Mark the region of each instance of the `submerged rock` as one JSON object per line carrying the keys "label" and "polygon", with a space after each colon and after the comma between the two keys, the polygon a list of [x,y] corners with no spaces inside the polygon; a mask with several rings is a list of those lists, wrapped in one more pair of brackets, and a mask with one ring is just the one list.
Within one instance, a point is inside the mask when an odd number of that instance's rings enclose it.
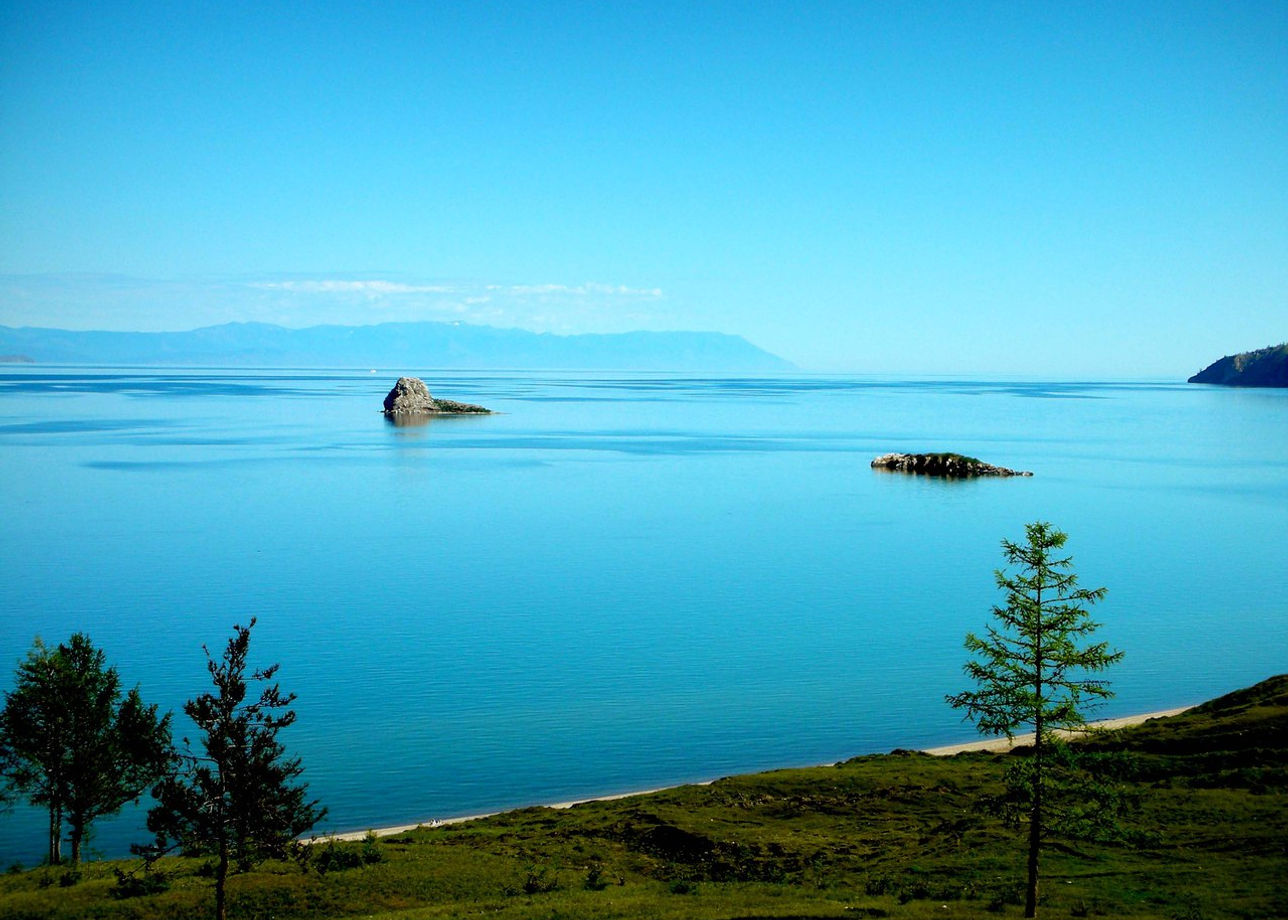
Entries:
{"label": "submerged rock", "polygon": [[989,464],[975,458],[953,453],[936,453],[910,454],[892,453],[878,457],[871,462],[871,468],[947,478],[967,478],[983,476],[1032,476],[1032,472],[1014,470]]}
{"label": "submerged rock", "polygon": [[432,397],[423,381],[414,377],[400,377],[383,401],[384,414],[391,418],[448,414],[490,414],[491,410],[476,405]]}

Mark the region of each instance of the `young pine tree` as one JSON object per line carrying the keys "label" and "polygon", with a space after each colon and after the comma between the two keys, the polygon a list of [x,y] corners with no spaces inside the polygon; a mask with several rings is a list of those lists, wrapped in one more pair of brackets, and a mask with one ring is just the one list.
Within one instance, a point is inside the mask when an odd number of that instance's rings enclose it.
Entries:
{"label": "young pine tree", "polygon": [[[1106,681],[1091,676],[1118,661],[1123,655],[1102,643],[1080,645],[1099,625],[1090,619],[1088,608],[1105,596],[1106,588],[1080,589],[1070,557],[1057,555],[1068,537],[1045,522],[1027,524],[1025,544],[1003,540],[1002,548],[1011,572],[996,571],[996,580],[1006,597],[1003,605],[992,608],[997,625],[989,625],[983,637],[968,633],[964,646],[975,656],[963,669],[978,687],[947,698],[952,706],[963,709],[982,734],[1014,736],[1017,730],[1033,730],[1035,737],[1032,754],[1007,772],[1005,804],[1010,811],[1022,813],[1029,823],[1025,917],[1036,918],[1042,837],[1061,828],[1053,799],[1074,770],[1074,756],[1054,733],[1085,727],[1085,710],[1112,694]],[[1084,822],[1088,816],[1084,811],[1077,816]]]}
{"label": "young pine tree", "polygon": [[[253,618],[248,627],[237,626],[219,662],[206,651],[214,692],[202,694],[185,704],[184,711],[200,731],[200,753],[187,752],[178,756],[179,767],[153,790],[159,804],[149,813],[148,826],[157,836],[156,853],[177,845],[185,852],[215,856],[215,918],[226,919],[226,881],[230,872],[247,871],[263,859],[287,857],[296,838],[312,827],[326,813],[313,801],[306,801],[307,785],[296,781],[303,771],[299,758],[288,758],[277,734],[296,719],[289,707],[296,695],[283,693],[273,680],[279,665],[247,673],[247,659]],[[250,681],[260,685],[257,698],[250,696]]]}

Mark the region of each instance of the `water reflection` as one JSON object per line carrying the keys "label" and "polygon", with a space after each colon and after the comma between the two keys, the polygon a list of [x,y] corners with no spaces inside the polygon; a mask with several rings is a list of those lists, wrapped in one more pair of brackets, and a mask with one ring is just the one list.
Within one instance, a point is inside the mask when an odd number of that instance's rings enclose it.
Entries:
{"label": "water reflection", "polygon": [[385,414],[386,422],[393,428],[424,428],[434,423],[451,424],[463,424],[469,421],[475,421],[500,414],[495,412],[478,413],[474,412],[441,412],[437,413],[401,413]]}
{"label": "water reflection", "polygon": [[385,415],[387,423],[396,428],[419,428],[428,426],[434,416],[428,414],[414,413],[396,413]]}

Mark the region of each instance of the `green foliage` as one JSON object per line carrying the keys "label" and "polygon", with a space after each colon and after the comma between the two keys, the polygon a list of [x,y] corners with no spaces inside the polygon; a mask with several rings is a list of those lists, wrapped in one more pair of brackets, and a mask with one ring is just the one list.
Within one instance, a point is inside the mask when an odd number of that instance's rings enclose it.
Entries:
{"label": "green foliage", "polygon": [[1005,558],[1018,572],[995,571],[995,579],[1005,595],[1005,604],[992,609],[999,626],[989,625],[984,637],[969,633],[964,644],[975,657],[963,668],[978,689],[947,697],[952,706],[964,709],[982,734],[1013,736],[1017,728],[1032,727],[1042,742],[1056,729],[1077,729],[1086,723],[1085,710],[1096,701],[1113,695],[1106,682],[1086,675],[1101,671],[1121,659],[1122,652],[1110,651],[1106,642],[1078,647],[1078,642],[1095,631],[1100,625],[1090,620],[1087,607],[1104,598],[1107,589],[1079,589],[1071,557],[1056,557],[1052,554],[1063,546],[1068,536],[1042,521],[1026,525],[1026,544],[1002,541]]}
{"label": "green foliage", "polygon": [[551,892],[559,888],[558,874],[548,866],[533,865],[527,868],[521,888],[524,893],[530,895]]}
{"label": "green foliage", "polygon": [[596,862],[589,866],[582,886],[589,891],[603,891],[609,884],[605,881],[603,867],[600,863]]}
{"label": "green foliage", "polygon": [[384,860],[384,854],[379,845],[377,836],[373,832],[367,834],[360,843],[353,844],[330,840],[323,844],[312,844],[302,848],[303,862],[320,873],[348,870],[378,863]]}
{"label": "green foliage", "polygon": [[156,895],[169,889],[169,880],[165,873],[153,870],[150,865],[146,864],[142,867],[128,872],[114,866],[112,871],[117,883],[109,890],[110,897],[120,900]]}
{"label": "green foliage", "polygon": [[[218,920],[224,919],[226,882],[229,872],[246,872],[265,859],[288,859],[298,846],[296,839],[314,825],[326,811],[306,799],[307,786],[297,781],[303,770],[299,758],[287,758],[277,733],[292,724],[296,715],[289,707],[296,696],[284,693],[273,680],[279,665],[248,673],[247,661],[253,618],[247,627],[236,626],[220,662],[213,659],[207,649],[207,667],[216,691],[203,694],[185,704],[184,711],[200,731],[201,754],[189,751],[177,758],[176,769],[153,790],[159,804],[149,812],[148,826],[157,836],[152,856],[177,846],[186,854],[212,854]],[[249,680],[261,685],[258,698],[248,702]]]}
{"label": "green foliage", "polygon": [[36,805],[49,809],[49,862],[56,865],[61,859],[61,837],[64,820],[69,827],[72,865],[79,865],[82,846],[96,818],[117,813],[125,803],[136,799],[163,772],[171,753],[169,715],[158,717],[156,706],[144,706],[136,687],[122,696],[118,673],[84,634],[78,633],[52,650],[38,640],[18,670],[14,690],[5,695],[5,707],[0,716],[0,764],[8,782]]}
{"label": "green foliage", "polygon": [[1123,836],[1122,819],[1135,804],[1137,797],[1128,792],[1122,783],[1123,761],[1111,755],[1098,755],[1081,751],[1058,737],[1048,739],[1042,764],[1032,754],[1022,753],[1009,764],[1003,775],[1004,789],[1001,795],[986,801],[987,810],[1000,816],[1007,826],[1018,829],[1031,819],[1034,800],[1041,794],[1043,809],[1043,836],[1079,841],[1113,841]]}

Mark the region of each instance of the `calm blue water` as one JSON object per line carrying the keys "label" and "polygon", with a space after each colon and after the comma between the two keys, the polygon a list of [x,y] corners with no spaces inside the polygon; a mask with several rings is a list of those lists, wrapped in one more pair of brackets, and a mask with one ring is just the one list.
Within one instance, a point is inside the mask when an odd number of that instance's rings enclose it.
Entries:
{"label": "calm blue water", "polygon": [[[1085,585],[1108,585],[1101,635],[1128,654],[1112,674],[1118,694],[1104,716],[1190,704],[1288,669],[1288,391],[1239,391],[1165,383],[1052,383],[810,376],[739,379],[655,375],[423,374],[435,395],[485,404],[505,414],[394,428],[377,411],[397,373],[148,371],[25,367],[0,372],[0,688],[38,634],[51,643],[85,630],[145,698],[172,710],[207,687],[202,643],[219,652],[235,624],[258,616],[251,649],[258,663],[282,662],[281,683],[298,694],[298,722],[284,736],[336,830],[439,818],[972,738],[942,696],[962,689],[963,634],[987,623],[1001,538],[1021,539],[1025,522],[1046,518],[1065,530]],[[868,461],[884,451],[952,449],[1037,473],[1032,479],[944,482],[872,472]],[[22,808],[0,819],[0,864],[42,858],[42,815]],[[100,824],[95,847],[109,856],[146,837],[137,813]]]}

